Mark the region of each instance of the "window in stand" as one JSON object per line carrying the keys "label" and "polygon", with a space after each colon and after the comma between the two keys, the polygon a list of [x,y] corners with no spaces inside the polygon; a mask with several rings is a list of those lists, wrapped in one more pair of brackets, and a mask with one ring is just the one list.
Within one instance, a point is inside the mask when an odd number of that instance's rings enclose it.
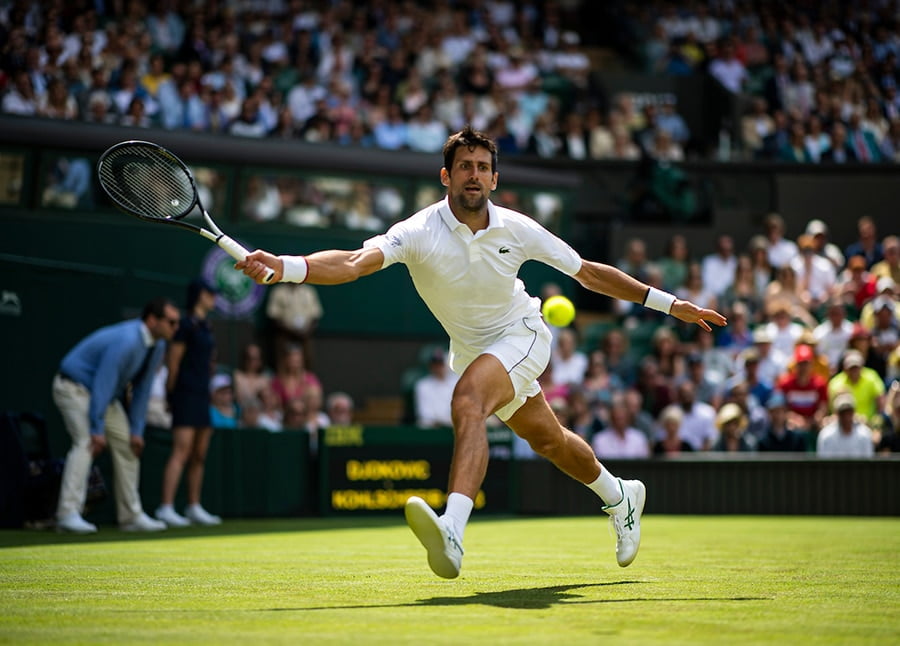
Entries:
{"label": "window in stand", "polygon": [[[105,207],[111,212],[116,209],[100,187],[95,172],[97,157],[71,155],[49,154],[42,159],[42,174],[39,189],[40,206],[53,209],[80,210],[92,210],[98,205]],[[204,166],[189,166],[196,183],[200,200],[205,208],[219,221],[225,219],[229,183],[227,172]],[[201,218],[201,213],[196,206],[186,219]]]}
{"label": "window in stand", "polygon": [[25,155],[21,153],[0,152],[0,205],[15,205],[20,204],[24,185],[25,163]]}
{"label": "window in stand", "polygon": [[335,227],[380,232],[407,215],[405,188],[395,182],[357,178],[346,176],[301,176],[294,174],[270,172],[255,172],[247,175],[243,184],[240,211],[242,219],[257,222],[281,222],[300,227]]}
{"label": "window in stand", "polygon": [[47,155],[43,160],[39,188],[40,189],[40,207],[71,210],[76,209],[85,210],[92,209],[95,205],[95,184],[93,180],[94,162],[89,157],[74,155]]}
{"label": "window in stand", "polygon": [[[218,169],[204,166],[194,166],[188,166],[194,176],[200,201],[208,213],[219,222],[226,219],[229,183],[229,173]],[[202,214],[196,206],[186,219],[202,218]]]}
{"label": "window in stand", "polygon": [[495,204],[509,208],[527,214],[547,229],[558,234],[562,225],[563,205],[563,199],[560,194],[552,191],[539,191],[512,189],[505,190],[499,189],[492,198]]}

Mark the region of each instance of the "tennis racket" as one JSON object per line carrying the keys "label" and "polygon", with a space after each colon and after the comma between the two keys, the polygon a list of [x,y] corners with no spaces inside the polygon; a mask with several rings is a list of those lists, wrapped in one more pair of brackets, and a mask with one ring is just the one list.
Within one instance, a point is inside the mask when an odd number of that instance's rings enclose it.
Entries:
{"label": "tennis racket", "polygon": [[[100,184],[115,205],[125,212],[146,221],[174,225],[194,232],[215,243],[236,260],[243,260],[250,253],[243,246],[222,232],[201,203],[195,180],[190,170],[177,156],[159,145],[147,141],[130,140],[113,145],[101,155],[97,167]],[[201,211],[206,228],[183,220],[196,206]],[[274,270],[269,269],[263,282],[270,282],[274,274]]]}

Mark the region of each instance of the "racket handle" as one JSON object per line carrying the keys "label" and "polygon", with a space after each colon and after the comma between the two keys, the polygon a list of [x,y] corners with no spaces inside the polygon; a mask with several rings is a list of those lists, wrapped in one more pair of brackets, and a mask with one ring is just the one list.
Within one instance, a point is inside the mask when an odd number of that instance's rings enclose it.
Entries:
{"label": "racket handle", "polygon": [[[223,234],[215,242],[232,257],[236,260],[244,260],[250,252],[229,236]],[[263,282],[270,283],[274,275],[274,270],[268,267]]]}

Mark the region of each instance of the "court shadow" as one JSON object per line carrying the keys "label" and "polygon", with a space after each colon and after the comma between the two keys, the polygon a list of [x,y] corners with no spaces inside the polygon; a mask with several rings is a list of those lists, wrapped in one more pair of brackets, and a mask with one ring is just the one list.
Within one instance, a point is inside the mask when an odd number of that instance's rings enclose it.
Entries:
{"label": "court shadow", "polygon": [[586,599],[585,595],[572,591],[601,587],[635,585],[647,585],[644,581],[616,581],[612,582],[579,584],[514,589],[490,592],[478,592],[469,596],[457,597],[442,596],[423,599],[408,603],[390,604],[369,604],[279,608],[270,608],[265,611],[296,611],[406,607],[449,606],[480,605],[511,609],[534,610],[547,609],[559,605],[641,602],[701,602],[716,601],[731,602],[772,600],[768,597],[635,597],[604,599]]}
{"label": "court shadow", "polygon": [[571,592],[572,590],[623,585],[638,584],[638,581],[619,581],[613,582],[582,584],[576,584],[531,588],[524,588],[490,592],[479,592],[466,597],[436,597],[420,600],[416,603],[409,605],[428,606],[484,605],[502,608],[517,609],[547,609],[555,605],[573,603],[585,603],[583,599],[584,595]]}

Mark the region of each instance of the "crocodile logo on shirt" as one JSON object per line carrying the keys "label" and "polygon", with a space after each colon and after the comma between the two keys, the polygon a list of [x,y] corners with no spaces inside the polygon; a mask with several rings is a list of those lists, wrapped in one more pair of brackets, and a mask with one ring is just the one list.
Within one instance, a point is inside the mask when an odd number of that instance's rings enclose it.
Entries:
{"label": "crocodile logo on shirt", "polygon": [[510,253],[510,249],[507,247],[500,247],[499,249],[499,253],[502,254]]}

